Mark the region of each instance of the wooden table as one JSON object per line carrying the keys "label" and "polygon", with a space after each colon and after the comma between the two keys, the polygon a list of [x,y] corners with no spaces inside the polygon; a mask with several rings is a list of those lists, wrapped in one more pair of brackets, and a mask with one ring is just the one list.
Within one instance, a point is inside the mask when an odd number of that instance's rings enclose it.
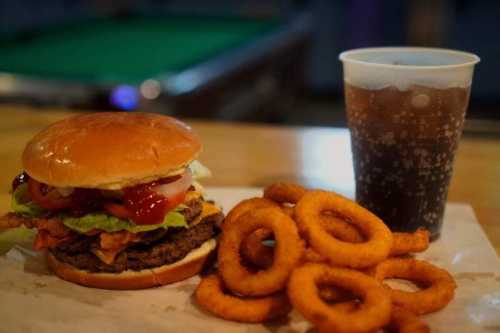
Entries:
{"label": "wooden table", "polygon": [[[201,136],[205,147],[200,160],[212,170],[214,176],[203,183],[207,185],[226,186],[263,186],[277,180],[295,181],[305,185],[336,190],[349,195],[353,194],[354,184],[348,130],[339,128],[306,128],[276,127],[257,125],[188,121]],[[449,192],[449,201],[468,203],[472,205],[482,226],[496,250],[500,255],[500,187],[497,183],[500,179],[500,138],[490,138],[464,135],[456,158],[454,174]],[[10,198],[8,192],[11,180],[21,171],[20,155],[25,144],[35,133],[48,124],[69,115],[69,111],[34,111],[28,108],[1,106],[0,111],[0,188],[0,212],[8,211]]]}

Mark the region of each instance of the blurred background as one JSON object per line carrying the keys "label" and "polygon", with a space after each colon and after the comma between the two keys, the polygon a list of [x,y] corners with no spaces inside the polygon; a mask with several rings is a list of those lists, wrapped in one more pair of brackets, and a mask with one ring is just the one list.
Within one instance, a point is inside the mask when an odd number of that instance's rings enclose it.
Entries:
{"label": "blurred background", "polygon": [[343,0],[220,0],[216,1],[186,0],[109,1],[101,0],[0,0],[0,104],[18,103],[39,107],[109,110],[144,110],[186,117],[232,121],[245,121],[292,125],[346,126],[343,106],[342,75],[338,54],[345,49],[373,46],[428,46],[458,49],[478,54],[482,60],[476,69],[466,131],[500,132],[500,85],[497,77],[500,72],[500,2],[481,0]]}

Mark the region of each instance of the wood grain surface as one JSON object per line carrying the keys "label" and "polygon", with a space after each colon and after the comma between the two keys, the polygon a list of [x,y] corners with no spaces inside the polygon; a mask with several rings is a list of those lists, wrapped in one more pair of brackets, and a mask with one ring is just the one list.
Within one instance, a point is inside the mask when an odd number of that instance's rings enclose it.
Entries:
{"label": "wood grain surface", "polygon": [[[259,125],[185,120],[203,137],[204,151],[199,159],[212,170],[214,176],[203,183],[210,186],[264,186],[276,180],[294,181],[309,186],[335,190],[352,197],[354,188],[349,136],[347,129],[338,128],[298,127],[279,127]],[[500,254],[500,162],[500,137],[463,136],[456,158],[453,176],[449,191],[449,201],[467,203],[472,205],[479,221],[496,250]],[[20,155],[27,141],[39,130],[51,123],[68,116],[71,112],[64,110],[43,110],[17,106],[0,106],[0,212],[8,211],[10,198],[9,191],[11,181],[22,170]]]}

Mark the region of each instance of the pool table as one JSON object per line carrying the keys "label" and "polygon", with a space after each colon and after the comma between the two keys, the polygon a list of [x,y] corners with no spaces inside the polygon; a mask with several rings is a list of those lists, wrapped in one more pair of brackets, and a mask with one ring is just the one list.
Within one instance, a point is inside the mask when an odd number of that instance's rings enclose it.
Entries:
{"label": "pool table", "polygon": [[0,39],[0,101],[26,101],[41,104],[73,106],[87,108],[132,110],[143,109],[189,116],[236,118],[235,112],[254,108],[263,101],[271,101],[287,92],[295,91],[301,83],[304,59],[309,44],[310,28],[308,15],[299,15],[285,20],[274,18],[175,16],[149,17],[134,16],[102,18],[72,23],[68,25],[48,28],[19,36],[10,36]]}

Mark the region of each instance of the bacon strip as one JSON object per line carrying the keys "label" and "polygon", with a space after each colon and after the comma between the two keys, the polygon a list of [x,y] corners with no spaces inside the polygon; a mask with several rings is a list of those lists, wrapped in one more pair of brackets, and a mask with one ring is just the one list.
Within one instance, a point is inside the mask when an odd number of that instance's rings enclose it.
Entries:
{"label": "bacon strip", "polygon": [[44,230],[39,230],[34,241],[33,245],[33,249],[36,250],[41,250],[47,248],[54,248],[58,246],[59,244],[67,242],[72,240],[76,237],[73,235],[67,236],[60,238],[50,235],[50,233]]}
{"label": "bacon strip", "polygon": [[112,264],[119,253],[126,248],[129,243],[134,242],[138,242],[141,238],[140,234],[135,234],[125,230],[117,232],[109,233],[103,232],[99,235],[100,237],[100,248],[96,249],[92,249],[92,252],[102,261],[107,264]]}
{"label": "bacon strip", "polygon": [[37,228],[38,232],[32,247],[36,250],[39,250],[47,248],[53,248],[60,244],[71,240],[75,238],[77,235],[64,225],[59,219],[53,218],[48,219],[44,218],[30,218],[21,216],[14,213],[8,213],[0,219],[0,230],[11,228],[19,227],[23,225],[29,228]]}
{"label": "bacon strip", "polygon": [[102,232],[100,235],[100,245],[101,249],[107,250],[119,248],[131,242],[138,241],[141,237],[137,234],[135,234],[125,230],[117,232],[109,233]]}
{"label": "bacon strip", "polygon": [[[48,248],[56,248],[60,243],[68,242],[78,237],[78,234],[65,226],[62,221],[56,218],[30,218],[21,216],[14,213],[9,213],[0,218],[0,230],[10,228],[14,228],[23,225],[29,228],[36,228],[38,231],[33,244],[34,250],[40,250]],[[110,264],[114,261],[117,255],[127,247],[129,243],[135,242],[139,242],[141,238],[141,234],[136,234],[125,230],[117,232],[109,233],[94,229],[86,234],[90,236],[99,234],[99,248],[93,249],[92,252],[105,263]]]}
{"label": "bacon strip", "polygon": [[35,250],[40,250],[46,248],[53,248],[62,243],[67,242],[75,238],[76,238],[76,234],[68,228],[58,219],[53,218],[51,219],[42,219],[36,218],[31,220],[34,227],[38,229],[38,232],[33,246]]}
{"label": "bacon strip", "polygon": [[13,213],[8,213],[1,217],[0,218],[0,231],[8,229],[13,228],[19,227],[24,224],[25,219],[18,216],[17,214]]}

